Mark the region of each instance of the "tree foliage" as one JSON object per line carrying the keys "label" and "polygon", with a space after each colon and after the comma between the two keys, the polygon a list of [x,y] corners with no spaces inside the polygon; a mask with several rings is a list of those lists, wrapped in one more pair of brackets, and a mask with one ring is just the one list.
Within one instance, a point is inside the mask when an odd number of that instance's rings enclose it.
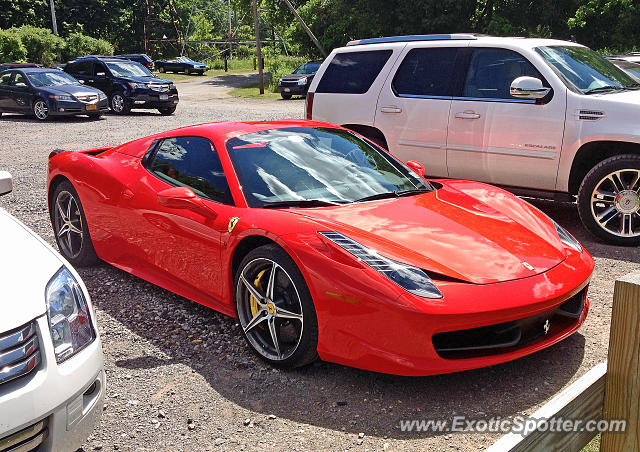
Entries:
{"label": "tree foliage", "polygon": [[25,60],[27,56],[27,50],[18,36],[14,33],[0,29],[0,62],[20,62]]}

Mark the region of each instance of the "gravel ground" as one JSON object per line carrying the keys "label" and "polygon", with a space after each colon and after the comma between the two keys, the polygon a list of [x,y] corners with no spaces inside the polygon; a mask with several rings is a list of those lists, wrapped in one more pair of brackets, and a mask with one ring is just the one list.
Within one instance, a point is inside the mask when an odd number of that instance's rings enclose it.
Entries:
{"label": "gravel ground", "polygon": [[[249,352],[234,320],[154,286],[105,264],[80,271],[93,298],[103,343],[108,384],[105,410],[100,424],[84,446],[84,450],[126,451],[301,450],[476,450],[485,448],[499,437],[493,434],[402,433],[398,427],[399,419],[450,419],[458,414],[476,417],[507,416],[531,413],[596,364],[606,359],[610,314],[614,279],[639,268],[640,249],[608,246],[596,241],[581,227],[575,207],[540,201],[535,203],[576,236],[596,258],[597,267],[590,287],[591,313],[580,331],[558,345],[508,364],[450,375],[419,378],[393,377],[321,362],[303,369],[284,372],[266,366]],[[45,123],[17,115],[3,115],[0,119],[0,168],[14,174],[14,193],[0,199],[0,204],[50,242],[54,243],[45,202],[47,155],[53,148],[79,149],[116,144],[175,127],[210,121],[271,119],[302,117],[303,101],[231,99],[212,93],[212,87],[224,86],[224,79],[188,82],[175,115],[166,118],[154,112],[139,112],[123,117],[109,116],[100,120],[58,119]]]}

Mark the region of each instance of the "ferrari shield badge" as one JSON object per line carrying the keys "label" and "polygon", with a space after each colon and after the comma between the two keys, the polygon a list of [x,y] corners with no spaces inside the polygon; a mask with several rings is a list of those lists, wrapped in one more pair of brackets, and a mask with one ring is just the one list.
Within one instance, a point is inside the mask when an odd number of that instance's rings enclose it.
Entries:
{"label": "ferrari shield badge", "polygon": [[228,232],[231,233],[235,227],[239,220],[239,218],[237,217],[233,217],[229,220],[228,227]]}

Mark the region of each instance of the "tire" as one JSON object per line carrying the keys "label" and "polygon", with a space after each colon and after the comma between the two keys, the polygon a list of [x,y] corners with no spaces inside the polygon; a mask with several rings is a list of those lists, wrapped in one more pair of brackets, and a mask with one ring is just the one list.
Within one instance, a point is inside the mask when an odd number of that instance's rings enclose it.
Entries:
{"label": "tire", "polygon": [[624,154],[611,157],[601,162],[589,171],[583,180],[579,189],[577,202],[580,218],[587,229],[596,236],[612,244],[627,246],[640,245],[640,155]]}
{"label": "tire", "polygon": [[185,74],[188,75],[192,74],[191,73],[191,70],[188,68],[185,69]]}
{"label": "tire", "polygon": [[175,111],[176,110],[176,106],[172,106],[172,107],[161,108],[157,110],[162,114],[160,115],[167,116],[172,115]]}
{"label": "tire", "polygon": [[292,98],[292,94],[285,93],[281,92],[281,97],[286,100],[288,100]]}
{"label": "tire", "polygon": [[126,99],[124,95],[121,91],[117,91],[112,93],[109,99],[109,106],[112,112],[119,114],[128,114],[131,109],[131,105]]}
{"label": "tire", "polygon": [[[306,365],[317,359],[318,326],[315,309],[309,290],[299,269],[289,255],[277,245],[266,245],[257,248],[248,253],[241,262],[234,276],[234,294],[237,314],[241,331],[253,352],[263,360],[278,368],[294,368]],[[269,292],[272,271],[274,272],[273,301],[263,295]],[[259,298],[255,298],[252,293],[258,294]]]}
{"label": "tire", "polygon": [[[89,232],[85,214],[77,192],[70,182],[64,181],[56,187],[49,207],[54,233],[58,247],[61,253],[72,265],[81,267],[95,265],[100,261],[95,252]],[[67,232],[61,232],[64,228]]]}
{"label": "tire", "polygon": [[103,113],[91,113],[87,116],[91,119],[98,119],[102,117]]}
{"label": "tire", "polygon": [[35,118],[41,121],[46,121],[49,117],[49,109],[45,101],[41,98],[37,98],[34,102],[32,106],[32,111]]}
{"label": "tire", "polygon": [[165,69],[164,66],[160,66],[159,65],[158,70],[160,73],[165,73]]}

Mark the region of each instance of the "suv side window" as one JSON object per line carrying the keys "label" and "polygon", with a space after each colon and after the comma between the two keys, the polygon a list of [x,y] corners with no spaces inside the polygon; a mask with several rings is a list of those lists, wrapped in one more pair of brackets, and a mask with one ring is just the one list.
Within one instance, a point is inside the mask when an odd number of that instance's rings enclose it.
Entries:
{"label": "suv side window", "polygon": [[510,86],[513,80],[521,76],[528,76],[541,79],[546,87],[546,81],[530,62],[516,52],[507,49],[489,48],[476,48],[473,52],[467,75],[463,93],[463,97],[510,99],[517,99],[510,95]]}
{"label": "suv side window", "polygon": [[220,203],[233,204],[232,199],[225,175],[217,152],[212,142],[205,137],[177,137],[165,139],[157,146],[147,168],[158,177],[173,185],[190,187],[199,195]]}
{"label": "suv side window", "polygon": [[455,66],[458,48],[448,48],[417,48],[409,51],[400,65],[392,82],[392,89],[396,95],[402,97],[425,96],[452,96],[451,87],[455,78]]}
{"label": "suv side window", "polygon": [[106,66],[101,62],[95,62],[93,66],[93,75],[98,75],[98,73],[102,73],[104,75],[108,74],[107,73]]}
{"label": "suv side window", "polygon": [[317,87],[316,92],[325,93],[363,94],[367,92],[373,83],[392,53],[392,50],[376,50],[374,51],[364,51],[337,53],[332,60],[323,75]]}
{"label": "suv side window", "polygon": [[76,61],[78,62],[68,64],[66,70],[70,73],[80,75],[93,75],[92,70],[93,72],[93,67],[92,62],[88,61]]}

